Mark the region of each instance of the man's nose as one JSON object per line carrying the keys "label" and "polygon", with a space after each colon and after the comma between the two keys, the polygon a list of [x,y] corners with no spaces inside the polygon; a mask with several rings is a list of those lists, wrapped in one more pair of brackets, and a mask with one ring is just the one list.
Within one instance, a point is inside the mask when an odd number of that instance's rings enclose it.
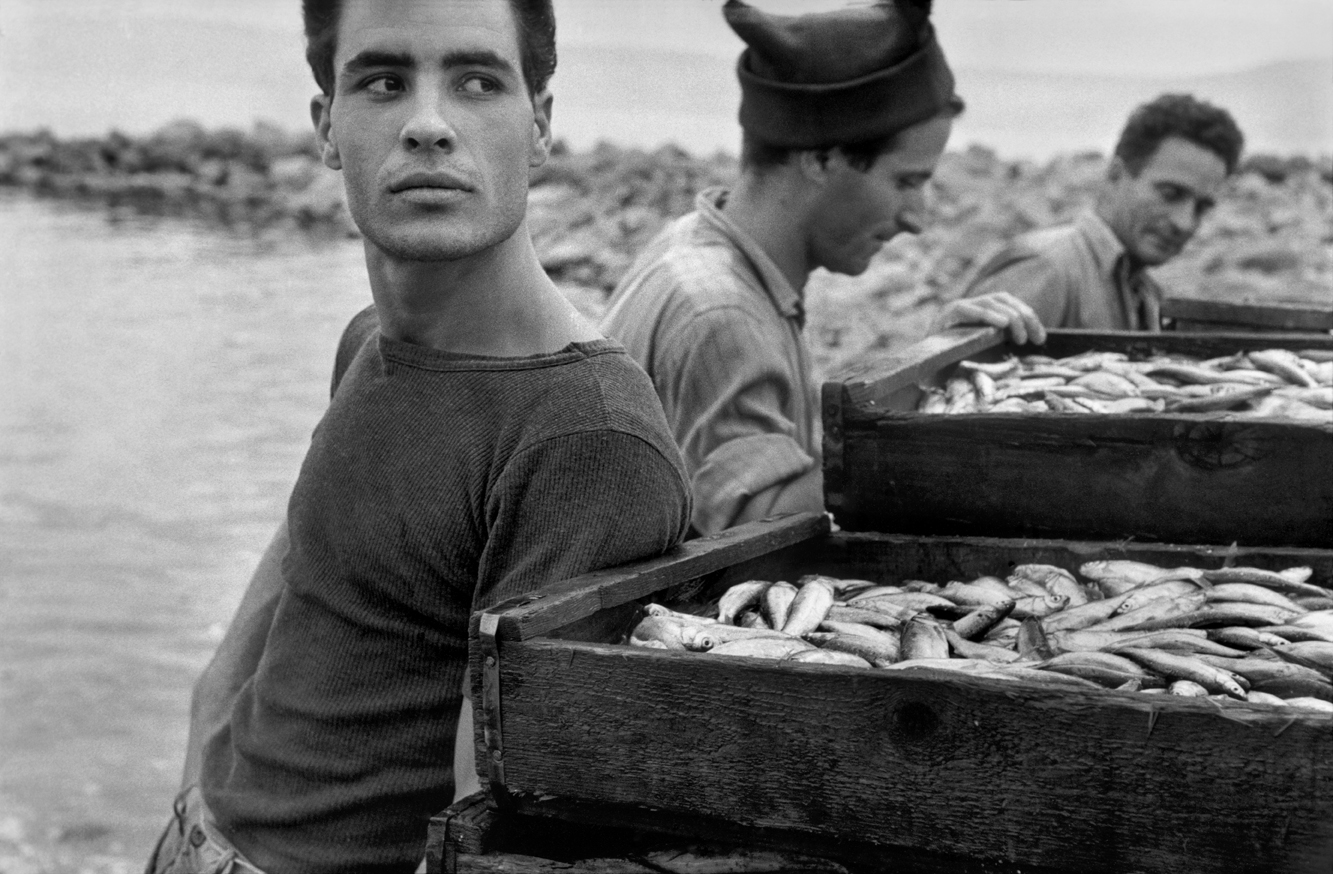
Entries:
{"label": "man's nose", "polygon": [[924,192],[915,191],[906,193],[904,204],[898,215],[898,224],[900,231],[915,234],[921,233],[925,226],[926,200]]}
{"label": "man's nose", "polygon": [[1192,235],[1199,225],[1201,212],[1196,202],[1192,199],[1187,199],[1173,205],[1168,214],[1170,222],[1177,231],[1183,234]]}
{"label": "man's nose", "polygon": [[404,124],[400,136],[404,145],[411,150],[435,147],[447,150],[452,148],[456,139],[456,133],[448,119],[442,99],[430,89],[419,89],[411,105],[411,114]]}

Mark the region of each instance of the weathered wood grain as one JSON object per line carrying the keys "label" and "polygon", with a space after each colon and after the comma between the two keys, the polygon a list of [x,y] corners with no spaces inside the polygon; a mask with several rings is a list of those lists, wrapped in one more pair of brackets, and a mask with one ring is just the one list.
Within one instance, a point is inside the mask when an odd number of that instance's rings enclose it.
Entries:
{"label": "weathered wood grain", "polygon": [[843,422],[844,488],[835,518],[846,529],[919,533],[1101,538],[1132,538],[1191,543],[1240,541],[1245,544],[1333,546],[1333,426],[1181,415],[1096,416],[1038,416],[990,413],[944,416],[889,414],[855,417],[847,413]]}
{"label": "weathered wood grain", "polygon": [[569,642],[507,642],[502,663],[509,787],[519,810],[536,809],[547,794],[708,815],[755,827],[812,831],[843,839],[951,851],[968,856],[1090,872],[1277,871],[1324,871],[1333,854],[1333,722],[1326,715],[1280,716],[1241,706],[1224,719],[1211,701],[1170,701],[1115,692],[1033,689],[1021,683],[782,663]]}
{"label": "weathered wood grain", "polygon": [[1176,320],[1176,330],[1217,330],[1221,328],[1233,331],[1253,330],[1278,331],[1316,332],[1333,330],[1333,304],[1319,305],[1314,302],[1272,301],[1262,303],[1168,297],[1162,301],[1162,317]]}
{"label": "weathered wood grain", "polygon": [[1004,343],[1004,333],[999,329],[987,327],[951,328],[930,336],[897,353],[871,356],[848,365],[833,375],[828,382],[841,384],[847,403],[858,406],[886,407],[898,391],[928,379],[945,366]]}

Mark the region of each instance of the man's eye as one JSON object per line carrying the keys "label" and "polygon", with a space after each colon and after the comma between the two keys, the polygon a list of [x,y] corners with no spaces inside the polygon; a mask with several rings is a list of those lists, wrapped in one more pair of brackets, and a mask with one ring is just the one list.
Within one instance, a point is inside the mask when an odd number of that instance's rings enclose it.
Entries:
{"label": "man's eye", "polygon": [[499,86],[497,82],[489,77],[475,76],[469,76],[463,80],[461,88],[464,92],[473,95],[488,95],[494,93],[499,90]]}
{"label": "man's eye", "polygon": [[395,75],[383,74],[367,80],[364,86],[367,91],[373,94],[384,95],[400,92],[404,90],[404,84],[401,78]]}
{"label": "man's eye", "polygon": [[1170,203],[1178,203],[1184,200],[1188,197],[1188,192],[1184,189],[1171,185],[1160,185],[1158,188],[1159,194],[1164,201]]}

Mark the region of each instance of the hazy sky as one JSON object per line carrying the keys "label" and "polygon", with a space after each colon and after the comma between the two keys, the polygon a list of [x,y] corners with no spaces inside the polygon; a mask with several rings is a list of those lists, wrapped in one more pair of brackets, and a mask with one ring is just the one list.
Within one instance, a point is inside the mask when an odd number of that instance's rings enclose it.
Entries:
{"label": "hazy sky", "polygon": [[[303,62],[298,0],[0,0],[0,131],[47,126],[64,135],[103,133],[111,128],[143,133],[180,116],[195,118],[209,126],[247,126],[260,117],[288,126],[304,125],[312,83]],[[1247,70],[1282,59],[1333,59],[1333,0],[936,0],[934,17],[941,41],[962,82],[980,82],[970,90],[995,100],[975,71],[1027,72],[1063,76],[1184,78]],[[721,19],[722,0],[555,0],[562,63],[555,80],[558,131],[562,120],[584,139],[621,135],[631,127],[626,101],[646,118],[677,125],[686,141],[732,143],[736,89],[730,67],[742,45]],[[633,77],[635,50],[692,52],[706,57],[677,71],[659,69],[650,77]],[[785,13],[836,6],[844,0],[754,0],[755,5]],[[1328,101],[1316,100],[1308,111],[1330,116]]]}

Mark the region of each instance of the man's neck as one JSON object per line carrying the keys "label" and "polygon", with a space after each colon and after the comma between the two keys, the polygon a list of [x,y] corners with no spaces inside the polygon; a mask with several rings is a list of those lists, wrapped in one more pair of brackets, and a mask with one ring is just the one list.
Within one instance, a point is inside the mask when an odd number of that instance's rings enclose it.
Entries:
{"label": "man's neck", "polygon": [[572,342],[596,339],[601,336],[560,293],[542,269],[524,224],[508,239],[480,253],[452,261],[413,261],[394,257],[367,240],[365,244],[367,266],[382,333],[387,337],[442,351],[502,357],[515,357],[555,352]]}
{"label": "man's neck", "polygon": [[809,262],[802,218],[804,207],[783,182],[780,172],[762,177],[744,172],[729,194],[724,207],[724,213],[766,253],[799,296],[803,296],[804,288],[813,269]]}

